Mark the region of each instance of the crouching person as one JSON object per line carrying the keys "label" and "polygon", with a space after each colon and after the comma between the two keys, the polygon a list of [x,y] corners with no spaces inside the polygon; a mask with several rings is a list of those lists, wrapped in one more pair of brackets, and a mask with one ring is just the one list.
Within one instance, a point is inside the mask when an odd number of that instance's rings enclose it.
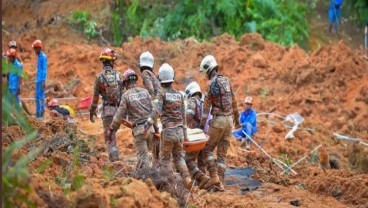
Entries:
{"label": "crouching person", "polygon": [[257,117],[256,112],[252,107],[252,97],[247,96],[249,97],[246,97],[243,104],[244,104],[244,109],[241,113],[239,118],[240,124],[242,128],[234,131],[233,132],[234,137],[239,141],[245,140],[246,142],[246,149],[250,151],[250,140],[245,134],[245,132],[248,136],[252,137],[257,131]]}
{"label": "crouching person", "polygon": [[74,112],[74,110],[70,107],[66,105],[59,105],[59,101],[56,99],[50,99],[47,106],[50,111],[50,115],[51,119],[60,118],[62,118],[64,120],[65,124],[65,131],[70,139],[72,139],[76,136],[77,130],[76,123],[73,116]]}

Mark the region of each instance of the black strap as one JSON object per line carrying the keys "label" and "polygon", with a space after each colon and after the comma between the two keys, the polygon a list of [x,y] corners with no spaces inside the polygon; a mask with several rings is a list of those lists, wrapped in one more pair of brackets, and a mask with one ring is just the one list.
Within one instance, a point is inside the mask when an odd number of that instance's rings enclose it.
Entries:
{"label": "black strap", "polygon": [[134,128],[140,125],[142,125],[146,123],[146,120],[139,122],[133,124],[132,127]]}

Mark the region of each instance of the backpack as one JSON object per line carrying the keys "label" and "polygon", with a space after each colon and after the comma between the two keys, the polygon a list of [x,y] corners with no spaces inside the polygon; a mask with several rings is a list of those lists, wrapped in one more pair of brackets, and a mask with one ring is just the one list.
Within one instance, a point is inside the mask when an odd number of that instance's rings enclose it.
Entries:
{"label": "backpack", "polygon": [[227,78],[221,75],[217,75],[214,82],[211,83],[210,89],[212,94],[217,97],[220,97],[221,106],[216,106],[225,111],[231,109],[232,103],[232,93],[230,84]]}
{"label": "backpack", "polygon": [[120,83],[121,79],[117,71],[115,70],[107,69],[109,70],[103,70],[103,72],[101,74],[102,81],[104,85],[106,95],[101,95],[103,96],[104,104],[117,104],[117,106],[120,102],[121,96],[121,87]]}
{"label": "backpack", "polygon": [[[151,79],[154,90],[155,96],[158,94],[160,89],[161,89],[161,85],[158,79],[154,74],[153,72],[149,70],[145,70],[144,72],[146,72],[149,76]],[[143,81],[144,83],[144,80]]]}

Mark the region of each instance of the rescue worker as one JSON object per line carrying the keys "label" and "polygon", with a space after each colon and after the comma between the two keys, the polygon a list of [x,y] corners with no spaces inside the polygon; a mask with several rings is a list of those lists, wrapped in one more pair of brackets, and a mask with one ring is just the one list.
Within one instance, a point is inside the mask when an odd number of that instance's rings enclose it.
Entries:
{"label": "rescue worker", "polygon": [[184,125],[183,120],[185,115],[184,98],[181,93],[172,87],[174,80],[174,69],[169,64],[165,63],[160,67],[158,76],[162,89],[159,93],[155,102],[157,112],[161,119],[162,124],[160,156],[162,163],[161,168],[165,171],[172,171],[171,162],[171,158],[173,155],[173,159],[176,169],[180,172],[185,188],[190,189],[193,183],[191,179],[184,159],[183,150],[183,143],[186,136],[186,128]]}
{"label": "rescue worker", "polygon": [[99,58],[103,65],[103,68],[100,74],[98,74],[95,80],[94,85],[94,91],[92,103],[90,109],[90,121],[93,122],[95,121],[94,116],[98,116],[96,112],[98,105],[99,97],[101,94],[103,101],[103,106],[101,118],[103,123],[105,144],[107,145],[107,149],[109,156],[109,160],[112,162],[119,160],[119,154],[118,150],[116,146],[116,139],[115,134],[108,137],[107,133],[117,109],[118,109],[122,93],[122,87],[121,76],[119,72],[114,69],[114,62],[116,59],[116,53],[109,48],[104,48],[100,54]]}
{"label": "rescue worker", "polygon": [[[143,82],[144,86],[148,91],[152,99],[155,99],[159,92],[161,88],[160,82],[159,81],[153,72],[154,62],[154,58],[152,54],[148,51],[141,53],[139,60],[139,65]],[[155,137],[154,136],[154,140],[152,142],[152,149],[153,155],[156,160],[158,160],[159,156],[160,141],[159,138]],[[155,135],[159,135],[159,130],[157,126],[157,122],[155,119],[153,127],[155,131]]]}
{"label": "rescue worker", "polygon": [[232,133],[237,140],[240,141],[245,139],[246,143],[246,149],[249,150],[250,148],[250,139],[243,133],[245,132],[248,136],[252,137],[257,131],[257,116],[256,112],[252,107],[252,102],[253,98],[249,96],[247,97],[246,97],[243,104],[244,104],[244,109],[241,113],[239,119],[240,124],[242,128],[238,130],[233,131],[233,133]]}
{"label": "rescue worker", "polygon": [[[13,40],[9,42],[9,49],[13,49],[17,50],[18,48],[16,41]],[[22,62],[19,56],[17,56],[16,58],[21,64]]]}
{"label": "rescue worker", "polygon": [[[210,137],[203,150],[206,163],[210,175],[210,179],[204,187],[206,189],[210,188],[214,186],[222,192],[224,189],[223,183],[224,178],[224,174],[226,167],[226,157],[234,121],[233,116],[238,117],[237,103],[235,99],[232,87],[227,77],[222,75],[218,74],[218,69],[219,67],[214,56],[208,55],[201,61],[200,68],[200,72],[204,74],[208,78],[209,82],[207,86],[200,126],[204,129],[210,108],[213,118],[210,122],[208,133],[209,137]],[[213,151],[217,146],[217,166],[213,156]],[[238,119],[235,119],[235,125],[238,126]]]}
{"label": "rescue worker", "polygon": [[23,67],[21,63],[16,59],[17,55],[17,51],[15,49],[11,48],[7,51],[8,64],[9,63],[10,65],[9,70],[8,87],[8,91],[12,98],[11,103],[14,103],[15,109],[19,111],[20,109],[20,101],[19,97],[21,90],[21,86],[23,74]]}
{"label": "rescue worker", "polygon": [[56,99],[50,99],[52,100],[46,99],[50,101],[47,102],[48,109],[50,110],[50,117],[53,119],[57,118],[61,118],[65,121],[64,126],[66,134],[72,139],[75,138],[77,131],[76,123],[73,116],[74,110],[68,106],[66,105],[59,105],[59,101]]}
{"label": "rescue worker", "polygon": [[335,34],[338,35],[338,31],[339,23],[341,19],[341,12],[340,8],[343,2],[343,0],[330,0],[329,11],[328,9],[329,25],[329,31],[331,34],[332,28],[334,28]]}
{"label": "rescue worker", "polygon": [[[186,110],[186,116],[187,126],[190,128],[200,128],[200,124],[202,113],[202,95],[199,84],[194,81],[187,86],[185,90],[185,94],[188,98]],[[199,188],[203,187],[204,184],[208,182],[209,178],[205,173],[206,169],[204,161],[203,151],[190,152],[186,152],[185,157],[185,161],[188,168],[190,174],[193,180],[197,180],[199,183]]]}
{"label": "rescue worker", "polygon": [[131,69],[124,72],[123,77],[124,87],[127,89],[123,95],[121,99],[120,105],[114,117],[109,129],[108,134],[109,138],[117,130],[124,121],[127,115],[132,124],[132,132],[134,139],[135,150],[138,160],[136,165],[136,169],[149,167],[150,165],[149,157],[148,152],[148,145],[151,141],[153,136],[153,130],[152,128],[145,131],[146,122],[152,123],[155,114],[153,106],[151,97],[147,90],[136,85],[138,78],[137,74]]}
{"label": "rescue worker", "polygon": [[45,100],[45,95],[44,91],[45,89],[45,84],[47,77],[48,64],[47,57],[43,50],[42,49],[43,45],[41,41],[39,40],[35,40],[32,45],[32,47],[34,51],[37,56],[37,63],[36,84],[35,94],[36,110],[36,118],[43,120],[44,118],[45,106],[44,108]]}
{"label": "rescue worker", "polygon": [[[59,101],[57,99],[49,97],[47,97],[48,108],[51,110],[54,109],[51,107],[56,106],[58,106],[59,107],[67,110],[68,111],[68,115],[73,116],[71,117],[75,117],[76,114],[75,113],[74,109],[72,109],[69,105],[63,104],[65,105],[59,105]],[[52,101],[54,102],[51,102]]]}
{"label": "rescue worker", "polygon": [[56,99],[51,99],[48,103],[48,108],[50,111],[51,118],[60,117],[68,116],[71,115],[69,111],[65,108],[59,106],[59,101]]}

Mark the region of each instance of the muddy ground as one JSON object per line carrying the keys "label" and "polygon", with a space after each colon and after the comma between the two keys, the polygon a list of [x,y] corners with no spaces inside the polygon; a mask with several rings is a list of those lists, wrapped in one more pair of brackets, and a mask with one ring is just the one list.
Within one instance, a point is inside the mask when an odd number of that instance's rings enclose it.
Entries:
{"label": "muddy ground", "polygon": [[[235,186],[227,186],[224,193],[208,193],[194,189],[187,204],[193,207],[292,207],[290,201],[299,200],[302,207],[368,207],[368,147],[361,144],[338,140],[332,133],[337,133],[360,139],[368,144],[368,61],[362,58],[364,51],[352,49],[342,40],[336,41],[312,51],[307,52],[297,46],[285,47],[263,40],[259,34],[246,34],[238,41],[226,34],[209,41],[201,43],[192,38],[170,42],[165,42],[155,39],[132,38],[120,47],[112,47],[120,54],[115,66],[121,73],[130,68],[138,72],[137,64],[140,53],[149,50],[155,57],[155,74],[163,62],[169,62],[175,69],[175,87],[182,90],[192,80],[198,81],[203,89],[207,80],[198,73],[200,61],[206,54],[214,54],[220,66],[220,72],[230,78],[241,110],[241,101],[246,96],[253,96],[255,111],[273,113],[284,116],[297,111],[305,119],[292,140],[283,138],[290,129],[276,116],[258,116],[259,129],[255,139],[273,158],[292,163],[306,155],[306,159],[293,168],[297,173],[280,174],[282,170],[253,145],[251,153],[241,151],[239,143],[233,140],[228,153],[228,167],[252,167],[257,171],[253,178],[262,182],[258,189],[245,193]],[[122,161],[109,164],[102,136],[102,123],[100,119],[93,123],[86,118],[77,117],[77,136],[71,140],[66,137],[60,123],[53,121],[38,122],[31,118],[33,125],[39,129],[39,136],[32,146],[42,146],[43,150],[37,158],[29,164],[31,174],[32,198],[39,207],[176,207],[185,204],[187,193],[179,193],[175,196],[157,190],[154,180],[137,180],[137,175],[132,174],[136,158],[130,130],[123,127],[118,131],[118,144]],[[80,32],[70,27],[62,20],[75,8],[88,10],[94,12],[100,11],[97,5],[104,1],[96,0],[87,5],[79,2],[72,5],[66,1],[38,1],[34,2],[24,1],[3,1],[3,19],[5,23],[2,46],[6,48],[9,40],[14,39],[20,44],[20,55],[28,79],[23,82],[21,98],[33,97],[36,58],[30,46],[36,38],[43,40],[49,63],[48,83],[59,81],[64,85],[76,79],[81,81],[73,93],[64,95],[68,97],[76,96],[77,100],[61,101],[75,107],[79,99],[92,95],[94,78],[101,69],[98,56],[103,47],[98,40],[86,41]],[[16,125],[2,130],[2,148],[6,148],[13,141],[22,138],[22,132]],[[79,188],[66,189],[72,179],[80,177],[85,179]],[[29,151],[32,147],[28,146],[13,154],[14,160]],[[80,165],[74,166],[76,145],[80,152]],[[314,153],[310,152],[321,143],[322,147]],[[30,109],[34,113],[33,102],[27,102]],[[181,199],[175,200],[179,194]]]}

